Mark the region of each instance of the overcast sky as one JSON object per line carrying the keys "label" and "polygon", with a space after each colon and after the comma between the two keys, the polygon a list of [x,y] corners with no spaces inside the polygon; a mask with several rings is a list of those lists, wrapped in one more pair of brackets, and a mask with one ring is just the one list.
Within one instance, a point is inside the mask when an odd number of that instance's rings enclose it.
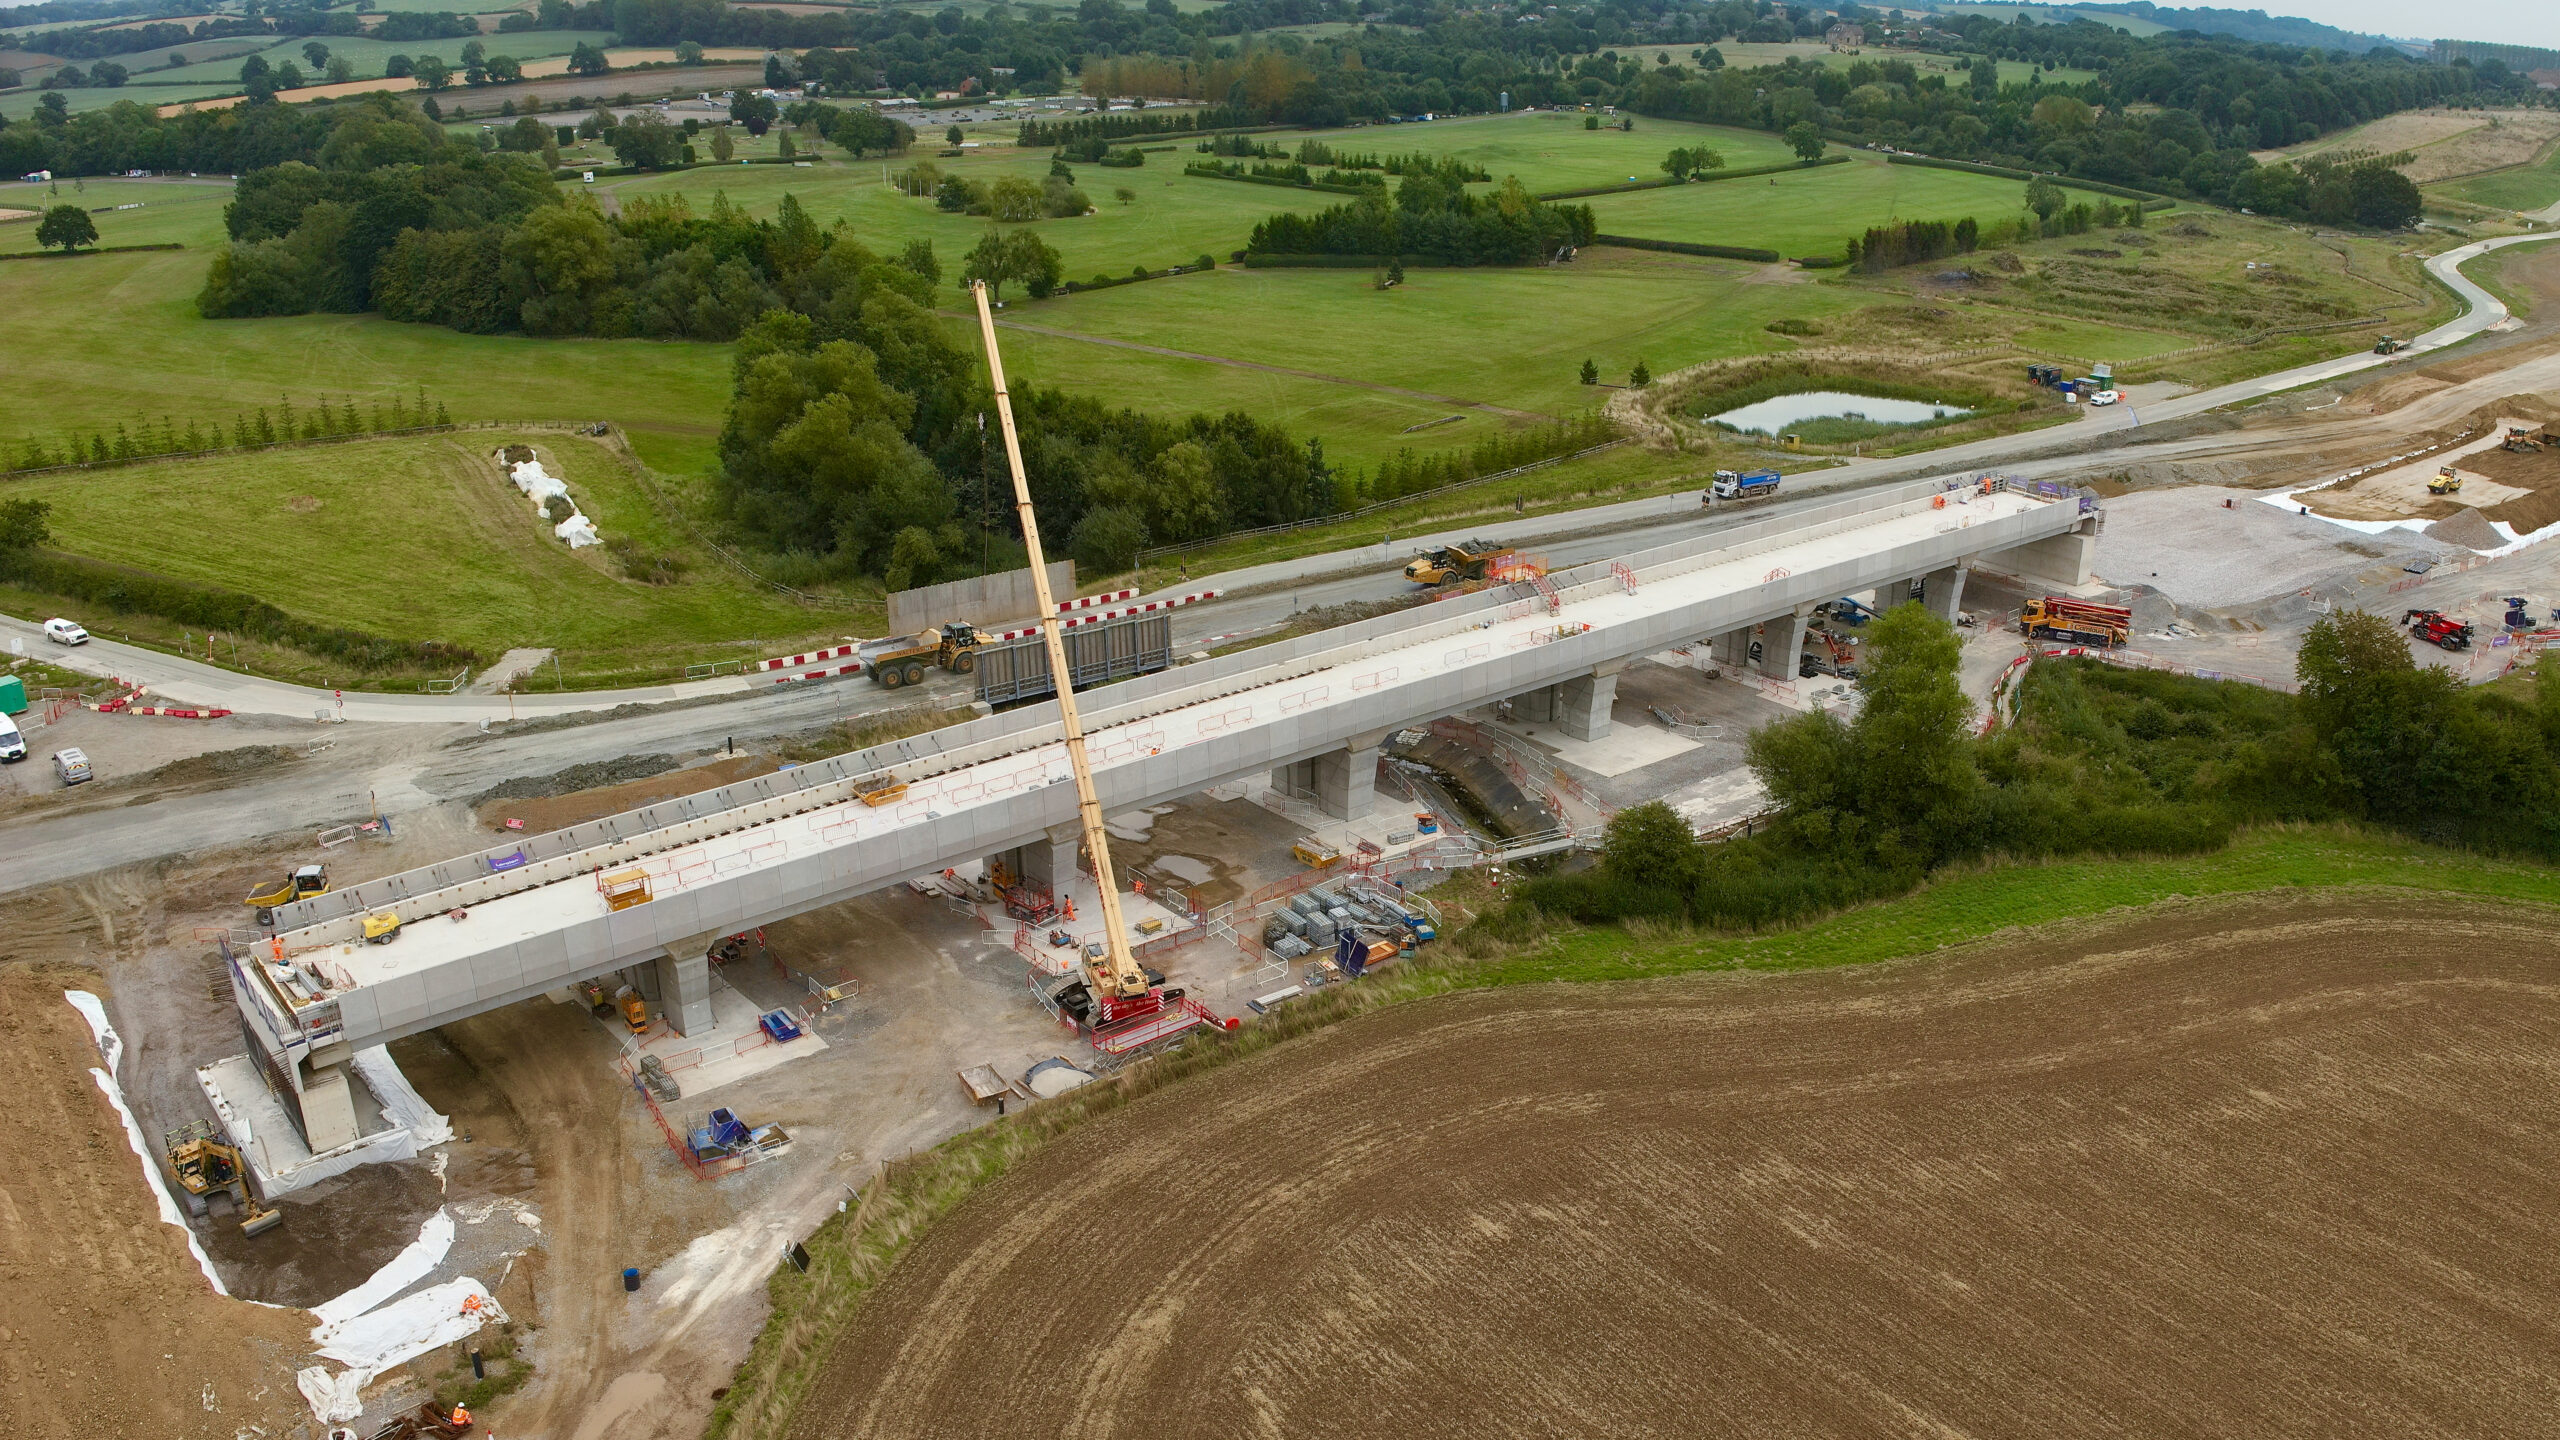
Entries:
{"label": "overcast sky", "polygon": [[2268,14],[2300,16],[2359,32],[2420,39],[2455,38],[2560,48],[2560,4],[2549,0],[2386,0],[2159,0],[2163,5],[2202,3],[2233,9],[2263,8]]}

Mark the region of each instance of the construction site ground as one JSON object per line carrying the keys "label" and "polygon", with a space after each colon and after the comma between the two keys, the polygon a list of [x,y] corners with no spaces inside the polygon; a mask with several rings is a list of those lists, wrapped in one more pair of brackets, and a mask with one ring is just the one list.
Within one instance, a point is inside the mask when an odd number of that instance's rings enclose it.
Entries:
{"label": "construction site ground", "polygon": [[[1109,1436],[1611,1434],[2178,1434],[2478,1436],[2546,1431],[2560,1423],[2546,1362],[2560,1336],[2539,1297],[2560,1281],[2560,1227],[2541,1180],[2560,1156],[2547,1038],[2560,1018],[2546,968],[2548,917],[2537,909],[2344,897],[2163,907],[1927,959],[1844,970],[1474,993],[1374,1012],[1141,1099],[1020,1162],[923,1237],[859,1310],[791,1432],[802,1440],[888,1434]],[[1099,1285],[1084,1247],[1058,1242],[1058,1216],[1145,1216],[1144,1271]]]}
{"label": "construction site ground", "polygon": [[[943,899],[899,888],[766,927],[762,947],[718,970],[730,1024],[706,1037],[658,1036],[667,1054],[755,1043],[755,1012],[794,1006],[823,1045],[780,1065],[768,1046],[723,1069],[674,1061],[679,1085],[718,1072],[718,1087],[662,1104],[669,1123],[689,1129],[715,1104],[793,1136],[780,1158],[705,1182],[687,1171],[623,1074],[627,1027],[580,1004],[534,999],[394,1043],[391,1053],[426,1100],[449,1116],[457,1138],[415,1161],[370,1165],[277,1199],[284,1227],[249,1240],[219,1211],[196,1232],[238,1297],[305,1308],[355,1287],[409,1243],[441,1205],[458,1219],[454,1249],[422,1284],[472,1275],[521,1323],[531,1383],[482,1410],[499,1432],[591,1439],[693,1435],[763,1319],[763,1281],[783,1251],[882,1160],[925,1147],[996,1113],[972,1101],[956,1072],[984,1063],[1011,1081],[1052,1054],[1091,1063],[1093,1052],[1038,1005],[1008,925],[992,928]],[[247,924],[237,897],[298,861],[325,858],[340,884],[483,843],[498,810],[551,822],[772,768],[768,759],[703,761],[596,791],[447,805],[405,818],[394,837],[327,851],[289,842],[132,867],[0,902],[12,1028],[77,1040],[12,1046],[20,1066],[42,1068],[66,1094],[85,1088],[95,1051],[60,989],[74,982],[102,992],[127,1043],[125,1082],[146,1134],[210,1115],[193,1069],[244,1048],[224,969],[205,932]],[[1113,818],[1123,871],[1221,903],[1304,868],[1288,852],[1304,827],[1251,803],[1197,798]],[[207,1356],[211,1335],[275,1332],[270,1348],[219,1346],[228,1369],[206,1372],[221,1398],[267,1391],[259,1422],[279,1436],[310,1420],[290,1373],[309,1361],[308,1316],[229,1303],[250,1326],[183,1322]],[[1224,1013],[1242,1007],[1234,947],[1204,942],[1171,952],[1161,965]],[[84,1208],[112,1221],[151,1202],[108,1111],[111,1145],[80,1149],[83,1184],[122,1191],[122,1205]],[[459,1358],[440,1351],[378,1381],[361,1431],[425,1397]],[[178,1269],[152,1282],[170,1307],[218,1306],[170,1229]],[[10,1175],[56,1189],[61,1165],[29,1156]],[[851,997],[818,1012],[803,976],[850,986]],[[230,1421],[200,1408],[163,1428],[113,1433],[193,1435],[194,1414]],[[27,1227],[12,1228],[37,1255],[57,1255]],[[15,1195],[22,1216],[57,1202]],[[637,1294],[623,1292],[624,1267],[644,1272]],[[40,1412],[37,1388],[18,1413]]]}

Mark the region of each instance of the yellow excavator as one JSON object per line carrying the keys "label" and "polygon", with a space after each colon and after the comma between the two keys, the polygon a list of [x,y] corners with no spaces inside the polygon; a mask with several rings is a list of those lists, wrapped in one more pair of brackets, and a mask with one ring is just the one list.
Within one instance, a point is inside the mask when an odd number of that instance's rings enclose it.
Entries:
{"label": "yellow excavator", "polygon": [[283,1214],[260,1204],[250,1186],[247,1167],[237,1147],[221,1139],[210,1122],[198,1121],[164,1132],[164,1147],[171,1173],[193,1216],[209,1215],[212,1196],[229,1195],[243,1217],[239,1223],[244,1235],[257,1236],[282,1224]]}

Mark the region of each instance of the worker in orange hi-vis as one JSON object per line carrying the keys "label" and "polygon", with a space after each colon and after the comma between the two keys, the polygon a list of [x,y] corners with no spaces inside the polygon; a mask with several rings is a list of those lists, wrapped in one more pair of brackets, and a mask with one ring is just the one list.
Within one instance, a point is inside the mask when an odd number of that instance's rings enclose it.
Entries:
{"label": "worker in orange hi-vis", "polygon": [[453,1410],[448,1423],[457,1430],[467,1430],[473,1422],[466,1407],[458,1403]]}
{"label": "worker in orange hi-vis", "polygon": [[1076,919],[1071,896],[1062,897],[1062,918],[1071,921]]}

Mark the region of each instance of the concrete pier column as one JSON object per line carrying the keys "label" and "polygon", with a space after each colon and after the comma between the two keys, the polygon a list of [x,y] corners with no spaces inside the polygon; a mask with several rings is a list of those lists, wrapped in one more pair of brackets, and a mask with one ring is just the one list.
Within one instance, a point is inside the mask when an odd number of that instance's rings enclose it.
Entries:
{"label": "concrete pier column", "polygon": [[1746,627],[1711,637],[1710,648],[1713,661],[1721,668],[1739,670],[1749,662],[1749,645],[1752,638],[1752,630]]}
{"label": "concrete pier column", "polygon": [[1605,668],[1606,672],[1568,681],[1559,686],[1561,711],[1560,722],[1566,735],[1575,740],[1592,741],[1604,738],[1611,732],[1613,707],[1618,676],[1616,664]]}
{"label": "concrete pier column", "polygon": [[1517,723],[1553,723],[1558,717],[1558,686],[1545,686],[1513,697],[1512,717]]}
{"label": "concrete pier column", "polygon": [[1904,576],[1890,581],[1872,591],[1868,602],[1871,608],[1880,614],[1910,600],[1913,577]]}
{"label": "concrete pier column", "polygon": [[1067,822],[1049,828],[1044,837],[1020,847],[1022,877],[1028,882],[1055,891],[1077,875],[1082,834],[1080,822]]}
{"label": "concrete pier column", "polygon": [[[315,1063],[316,1059],[302,1062],[298,1099],[304,1137],[314,1155],[351,1143],[359,1138],[359,1126],[347,1069],[343,1063]],[[352,1058],[352,1051],[341,1045],[323,1049],[346,1051],[344,1058]]]}
{"label": "concrete pier column", "polygon": [[1375,809],[1375,781],[1380,752],[1375,744],[1357,748],[1349,747],[1320,754],[1311,761],[1315,779],[1315,802],[1326,814],[1337,819],[1352,820],[1367,816]]}
{"label": "concrete pier column", "polygon": [[1943,620],[1953,622],[1959,610],[1969,567],[1961,564],[1931,573],[1926,577],[1923,603],[1930,612]]}
{"label": "concrete pier column", "polygon": [[656,961],[658,997],[663,1019],[681,1035],[693,1036],[707,1033],[715,1027],[710,998],[709,960],[702,944],[688,942],[681,951],[669,951]]}
{"label": "concrete pier column", "polygon": [[1797,677],[1801,653],[1808,635],[1812,604],[1801,604],[1790,615],[1771,620],[1763,626],[1760,666],[1761,673],[1772,678],[1791,680]]}
{"label": "concrete pier column", "polygon": [[1275,767],[1270,774],[1270,787],[1280,794],[1294,798],[1312,800],[1317,796],[1314,760],[1303,760]]}

